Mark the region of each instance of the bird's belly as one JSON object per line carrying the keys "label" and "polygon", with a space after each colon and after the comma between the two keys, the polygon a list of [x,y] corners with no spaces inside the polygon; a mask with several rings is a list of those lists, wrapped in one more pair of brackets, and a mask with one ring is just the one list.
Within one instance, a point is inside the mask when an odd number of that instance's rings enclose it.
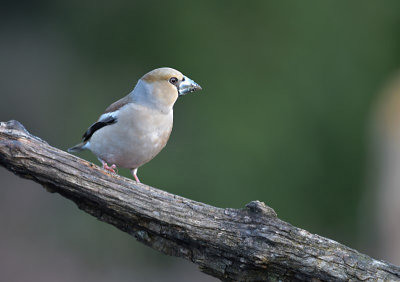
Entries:
{"label": "bird's belly", "polygon": [[165,146],[169,137],[172,127],[172,123],[160,126],[145,126],[133,124],[127,124],[123,126],[117,123],[103,128],[94,134],[93,135],[90,141],[90,150],[101,159],[110,164],[115,164],[119,167],[132,169],[133,168],[137,168],[154,158]]}
{"label": "bird's belly", "polygon": [[128,138],[123,142],[118,142],[121,144],[117,145],[110,144],[114,147],[112,151],[105,153],[103,160],[107,161],[108,163],[115,164],[119,167],[128,168],[136,168],[146,163],[155,157],[163,148],[166,145],[152,142],[151,138],[143,137],[139,139],[134,139]]}

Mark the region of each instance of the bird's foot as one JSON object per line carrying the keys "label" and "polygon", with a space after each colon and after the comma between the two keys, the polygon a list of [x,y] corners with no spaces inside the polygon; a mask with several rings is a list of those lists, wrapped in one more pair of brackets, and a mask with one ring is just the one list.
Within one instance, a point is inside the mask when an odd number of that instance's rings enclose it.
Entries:
{"label": "bird's foot", "polygon": [[141,183],[137,175],[137,170],[139,169],[135,168],[137,169],[131,169],[131,172],[134,177],[136,182],[139,183]]}
{"label": "bird's foot", "polygon": [[103,167],[104,169],[113,173],[117,174],[118,171],[116,165],[114,164],[110,165],[112,166],[107,166],[109,165],[105,162],[103,162]]}

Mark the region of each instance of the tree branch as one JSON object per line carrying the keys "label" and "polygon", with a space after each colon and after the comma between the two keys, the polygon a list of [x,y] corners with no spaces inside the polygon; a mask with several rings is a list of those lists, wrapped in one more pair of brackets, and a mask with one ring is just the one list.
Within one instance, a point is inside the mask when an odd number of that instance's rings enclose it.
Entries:
{"label": "tree branch", "polygon": [[263,203],[258,201],[251,202],[243,209],[223,209],[197,202],[150,187],[120,176],[111,174],[93,164],[51,146],[39,138],[32,135],[17,121],[0,122],[0,164],[21,177],[31,179],[41,184],[51,192],[56,192],[76,203],[79,208],[135,237],[139,241],[163,253],[184,258],[198,264],[202,271],[223,280],[309,280],[313,279],[342,281],[355,280],[400,280],[400,268],[382,261],[378,261],[334,241],[308,232],[278,219],[274,211]]}

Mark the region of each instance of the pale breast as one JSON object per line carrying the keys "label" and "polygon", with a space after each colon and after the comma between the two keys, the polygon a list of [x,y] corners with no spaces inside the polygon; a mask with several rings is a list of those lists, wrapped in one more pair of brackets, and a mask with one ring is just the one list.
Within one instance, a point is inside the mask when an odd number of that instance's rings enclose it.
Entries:
{"label": "pale breast", "polygon": [[90,150],[100,158],[109,163],[125,168],[136,168],[151,160],[164,148],[169,138],[172,129],[173,121],[173,110],[166,114],[132,103],[122,107],[119,113],[117,123],[105,127],[95,132],[90,140]]}

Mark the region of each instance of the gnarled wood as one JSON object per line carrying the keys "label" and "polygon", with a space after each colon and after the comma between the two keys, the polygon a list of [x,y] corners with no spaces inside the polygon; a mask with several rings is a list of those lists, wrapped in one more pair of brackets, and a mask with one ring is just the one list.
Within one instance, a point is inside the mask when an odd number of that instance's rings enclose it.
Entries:
{"label": "gnarled wood", "polygon": [[385,262],[376,260],[332,240],[308,232],[278,219],[274,211],[263,203],[256,201],[251,202],[242,209],[224,209],[197,202],[150,187],[120,176],[111,174],[93,164],[51,146],[39,138],[29,134],[18,121],[0,122],[0,164],[21,177],[31,179],[41,184],[50,191],[56,192],[75,202],[79,208],[135,237],[139,241],[166,254],[185,258],[199,265],[201,270],[222,280],[285,280],[306,280],[317,279],[326,281],[371,280],[400,280],[400,268]]}

